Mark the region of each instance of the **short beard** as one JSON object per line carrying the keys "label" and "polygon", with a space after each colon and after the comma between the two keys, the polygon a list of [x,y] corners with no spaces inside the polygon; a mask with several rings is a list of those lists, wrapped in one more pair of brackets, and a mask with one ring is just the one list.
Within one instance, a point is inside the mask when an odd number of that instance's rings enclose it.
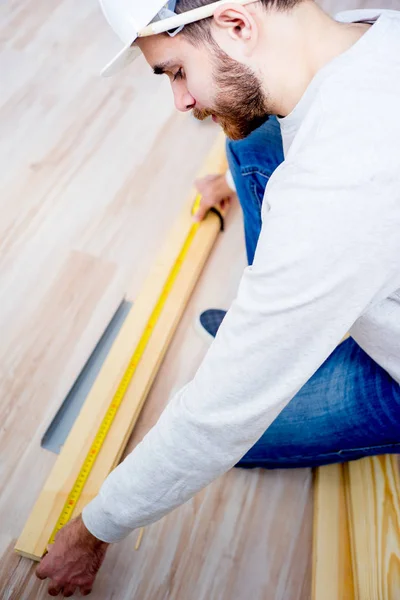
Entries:
{"label": "short beard", "polygon": [[268,120],[267,98],[262,89],[261,83],[255,74],[247,67],[233,60],[218,47],[213,47],[213,53],[215,57],[215,66],[213,75],[216,86],[219,91],[216,97],[214,110],[207,109],[203,110],[193,108],[193,114],[199,120],[203,120],[210,116],[215,115],[228,138],[235,140],[242,140]]}

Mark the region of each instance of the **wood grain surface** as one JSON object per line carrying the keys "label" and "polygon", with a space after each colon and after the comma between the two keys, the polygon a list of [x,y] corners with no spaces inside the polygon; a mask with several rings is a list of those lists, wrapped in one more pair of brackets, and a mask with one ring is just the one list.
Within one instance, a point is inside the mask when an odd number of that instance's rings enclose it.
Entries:
{"label": "wood grain surface", "polygon": [[398,456],[378,456],[350,463],[345,467],[347,480],[348,502],[354,571],[355,595],[356,600],[400,600],[400,484]]}
{"label": "wood grain surface", "polygon": [[[169,229],[180,211],[195,176],[216,135],[216,127],[175,112],[167,80],[152,76],[143,59],[115,79],[101,80],[97,74],[120,47],[101,14],[96,0],[14,0],[0,6],[0,212],[0,456],[0,599],[45,600],[45,585],[34,578],[32,562],[13,554],[14,544],[56,458],[40,448],[40,439],[85,363],[124,294],[135,299]],[[92,597],[102,600],[248,600],[310,600],[312,512],[311,476],[308,471],[284,472],[232,471],[160,522],[147,529],[139,552],[134,552],[135,535],[110,550]],[[206,307],[229,308],[245,263],[241,213],[233,206],[225,235],[219,240],[174,338],[127,449],[131,450],[155,422],[171,394],[193,376],[207,348],[192,328],[195,316]],[[329,0],[329,10],[378,5],[398,8],[398,0]]]}
{"label": "wood grain surface", "polygon": [[330,465],[315,470],[314,493],[314,521],[313,544],[313,571],[312,600],[355,600],[351,556],[350,535],[346,499],[345,480],[342,465]]}

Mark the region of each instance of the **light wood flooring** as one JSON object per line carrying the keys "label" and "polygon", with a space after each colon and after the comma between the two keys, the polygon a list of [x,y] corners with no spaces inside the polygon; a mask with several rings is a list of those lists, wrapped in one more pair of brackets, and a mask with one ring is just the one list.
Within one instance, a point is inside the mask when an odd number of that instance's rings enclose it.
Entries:
{"label": "light wood flooring", "polygon": [[[13,554],[14,543],[56,457],[40,448],[42,436],[124,295],[133,301],[165,235],[182,207],[192,182],[216,134],[216,128],[175,112],[167,82],[151,75],[143,60],[114,80],[101,80],[97,73],[120,46],[99,12],[96,0],[13,0],[0,6],[0,491],[0,599],[37,600],[46,598],[45,585],[34,578],[34,564]],[[196,496],[193,500],[147,530],[140,551],[134,552],[135,536],[111,548],[92,596],[100,600],[309,600],[310,590],[312,495],[310,471],[293,472],[230,472]],[[171,393],[191,378],[207,348],[191,327],[196,313],[209,306],[229,307],[245,262],[240,210],[236,207],[230,215],[227,232],[221,237],[203,275],[166,358],[129,446],[131,450],[156,420]],[[325,5],[332,10],[356,7],[355,2],[335,1]],[[398,0],[386,0],[384,7],[398,7]],[[376,6],[378,0],[363,4]]]}

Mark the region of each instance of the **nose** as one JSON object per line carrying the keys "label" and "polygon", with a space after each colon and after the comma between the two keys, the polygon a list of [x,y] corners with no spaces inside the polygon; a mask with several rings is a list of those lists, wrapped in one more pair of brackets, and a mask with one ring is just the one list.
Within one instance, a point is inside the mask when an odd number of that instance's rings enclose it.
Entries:
{"label": "nose", "polygon": [[174,101],[177,109],[182,112],[187,112],[191,110],[195,107],[196,102],[189,92],[185,86],[179,85],[181,86],[173,86]]}

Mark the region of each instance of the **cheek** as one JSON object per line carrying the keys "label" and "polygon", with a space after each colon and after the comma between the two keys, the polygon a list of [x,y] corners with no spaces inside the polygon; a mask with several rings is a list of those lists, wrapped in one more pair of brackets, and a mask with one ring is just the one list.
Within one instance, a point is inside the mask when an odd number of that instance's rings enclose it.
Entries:
{"label": "cheek", "polygon": [[201,108],[211,108],[214,104],[213,100],[212,89],[208,83],[207,85],[198,80],[190,83],[188,80],[188,90],[190,94],[195,100],[197,105]]}
{"label": "cheek", "polygon": [[194,70],[190,69],[186,72],[186,83],[189,92],[201,109],[214,107],[215,86],[212,80],[211,73],[203,72],[198,69]]}

